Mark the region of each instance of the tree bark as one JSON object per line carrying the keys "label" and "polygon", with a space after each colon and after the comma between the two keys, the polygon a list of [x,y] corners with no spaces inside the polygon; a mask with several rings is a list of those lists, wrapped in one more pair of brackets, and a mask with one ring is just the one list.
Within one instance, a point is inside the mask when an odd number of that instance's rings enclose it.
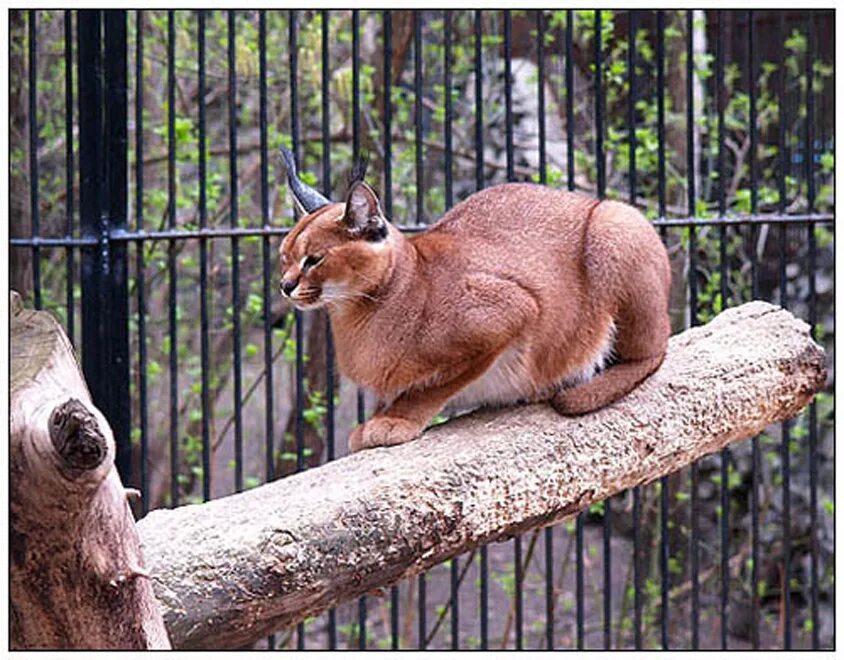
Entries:
{"label": "tree bark", "polygon": [[10,496],[10,539],[11,647],[15,649],[131,649],[170,648],[164,623],[143,563],[137,530],[114,464],[115,443],[105,418],[92,404],[69,342],[58,323],[47,313],[24,310],[18,293],[12,292],[11,309]]}
{"label": "tree bark", "polygon": [[473,548],[572,517],[589,504],[636,485],[645,484],[793,415],[810,401],[825,382],[824,351],[810,339],[808,326],[780,308],[759,301],[725,311],[709,324],[673,337],[663,366],[629,396],[598,412],[577,418],[560,417],[547,404],[472,414],[428,431],[421,439],[401,446],[368,450],[255,489],[200,505],[151,512],[139,525],[155,587],[174,646],[183,648],[242,646],[343,602],[387,586]]}

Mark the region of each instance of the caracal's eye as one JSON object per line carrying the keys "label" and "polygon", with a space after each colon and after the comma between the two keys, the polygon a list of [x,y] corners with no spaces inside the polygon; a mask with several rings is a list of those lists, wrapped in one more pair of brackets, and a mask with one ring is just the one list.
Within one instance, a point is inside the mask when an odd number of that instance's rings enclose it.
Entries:
{"label": "caracal's eye", "polygon": [[322,263],[324,259],[324,255],[316,256],[318,255],[309,255],[304,258],[302,262],[302,270],[308,270],[317,266]]}

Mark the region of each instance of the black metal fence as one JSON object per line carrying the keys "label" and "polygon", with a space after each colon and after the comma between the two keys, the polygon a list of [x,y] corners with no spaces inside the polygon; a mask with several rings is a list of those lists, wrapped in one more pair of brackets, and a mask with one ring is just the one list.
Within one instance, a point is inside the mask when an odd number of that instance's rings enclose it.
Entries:
{"label": "black metal fence", "polygon": [[[389,217],[414,232],[475,190],[505,180],[531,180],[628,200],[652,217],[671,254],[675,283],[671,309],[675,330],[704,322],[724,307],[757,298],[771,299],[808,321],[817,340],[833,355],[833,12],[612,11],[34,11],[10,13],[11,280],[36,307],[54,311],[77,347],[92,394],[114,428],[121,476],[144,493],[142,510],[210,499],[328,461],[345,452],[345,433],[367,413],[367,399],[334,374],[332,341],[325,316],[286,309],[277,298],[274,249],[294,221],[276,148],[287,143],[325,194],[342,193],[343,176],[361,151],[366,151]],[[832,383],[800,417],[672,476],[604,502],[570,522],[462,556],[377,598],[364,598],[267,639],[267,647],[313,648],[828,648],[834,645]]]}

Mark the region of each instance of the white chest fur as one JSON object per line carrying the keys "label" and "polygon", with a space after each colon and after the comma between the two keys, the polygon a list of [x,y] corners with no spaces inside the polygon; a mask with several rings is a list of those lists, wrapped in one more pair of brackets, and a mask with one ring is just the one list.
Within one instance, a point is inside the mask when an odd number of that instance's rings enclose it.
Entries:
{"label": "white chest fur", "polygon": [[580,370],[563,380],[564,385],[569,386],[590,381],[596,374],[604,368],[612,356],[615,343],[616,333],[616,326],[614,322],[610,322],[604,341],[594,355],[586,361],[585,365]]}
{"label": "white chest fur", "polygon": [[443,412],[448,415],[464,412],[483,406],[501,406],[534,399],[560,386],[570,386],[591,380],[606,364],[612,354],[615,341],[615,324],[611,323],[607,331],[605,339],[593,355],[589,356],[574,373],[561,374],[559,381],[548,385],[545,392],[537,391],[537,385],[533,380],[520,348],[512,348],[500,355],[482,376],[468,385],[449,401]]}
{"label": "white chest fur", "polygon": [[445,414],[452,414],[486,405],[496,406],[513,403],[533,395],[528,369],[523,360],[520,350],[513,348],[500,355],[485,373],[479,378],[468,385],[450,400],[446,407]]}

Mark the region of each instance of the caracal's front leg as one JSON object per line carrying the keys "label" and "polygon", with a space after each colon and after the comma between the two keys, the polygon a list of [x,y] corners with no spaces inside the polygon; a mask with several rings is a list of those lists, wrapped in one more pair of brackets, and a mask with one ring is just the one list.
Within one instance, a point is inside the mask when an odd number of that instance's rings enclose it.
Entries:
{"label": "caracal's front leg", "polygon": [[388,406],[374,415],[371,419],[355,428],[349,438],[349,448],[352,453],[371,447],[398,445],[416,439],[435,415],[443,409],[448,401],[458,392],[485,372],[497,358],[497,353],[473,361],[470,367],[454,374],[444,383],[420,390],[413,390],[399,397]]}

